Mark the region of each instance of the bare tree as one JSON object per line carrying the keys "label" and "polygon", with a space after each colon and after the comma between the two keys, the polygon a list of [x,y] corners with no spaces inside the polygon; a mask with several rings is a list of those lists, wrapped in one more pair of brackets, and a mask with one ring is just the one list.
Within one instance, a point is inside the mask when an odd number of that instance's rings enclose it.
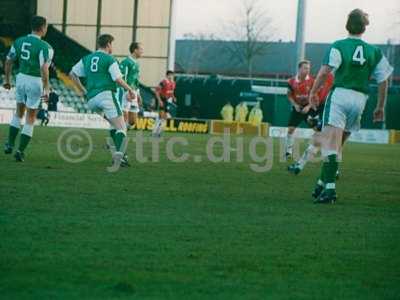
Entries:
{"label": "bare tree", "polygon": [[232,62],[245,65],[247,69],[248,78],[253,78],[254,60],[258,57],[266,54],[272,37],[272,31],[271,20],[268,16],[267,12],[262,8],[260,0],[243,0],[243,5],[238,14],[240,16],[228,24],[224,26],[223,35],[221,39],[230,41],[226,44],[226,51],[230,54]]}

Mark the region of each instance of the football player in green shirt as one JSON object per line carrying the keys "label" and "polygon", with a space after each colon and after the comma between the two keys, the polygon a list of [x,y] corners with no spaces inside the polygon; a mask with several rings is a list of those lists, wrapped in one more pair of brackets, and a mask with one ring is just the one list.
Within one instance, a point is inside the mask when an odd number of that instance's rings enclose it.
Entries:
{"label": "football player in green shirt", "polygon": [[142,57],[144,51],[141,43],[136,42],[132,42],[129,47],[130,55],[123,60],[120,64],[120,68],[123,78],[126,82],[136,93],[136,97],[131,101],[127,101],[127,92],[122,88],[118,88],[118,99],[123,109],[124,113],[124,117],[128,127],[128,129],[135,125],[140,108],[139,109],[141,102],[139,85],[140,73],[140,67],[138,61],[138,59]]}
{"label": "football player in green shirt", "polygon": [[24,152],[32,137],[37,113],[41,100],[47,101],[49,94],[49,67],[54,54],[52,47],[41,39],[47,34],[47,22],[45,18],[40,16],[33,16],[31,23],[32,33],[17,39],[12,46],[8,54],[5,65],[5,81],[4,86],[7,90],[11,88],[11,76],[13,63],[17,60],[19,67],[18,73],[16,77],[16,112],[13,117],[10,124],[8,140],[5,145],[4,150],[6,154],[11,154],[15,145],[15,141],[18,135],[21,126],[21,122],[26,112],[25,123],[22,129],[18,148],[14,156],[17,162],[24,162]]}
{"label": "football player in green shirt", "polygon": [[[135,92],[122,78],[117,60],[112,55],[112,44],[114,37],[108,34],[103,34],[98,37],[97,43],[98,45],[98,50],[82,58],[72,69],[70,73],[71,79],[76,83],[78,87],[88,100],[88,105],[91,110],[102,114],[111,125],[110,134],[116,147],[116,151],[113,155],[113,167],[119,167],[121,163],[124,163],[124,154],[123,146],[126,135],[126,126],[122,112],[121,106],[116,97],[117,84],[127,91],[127,100],[130,101],[135,98]],[[84,87],[80,81],[79,77],[86,77],[86,87]]]}
{"label": "football player in green shirt", "polygon": [[374,122],[384,122],[384,114],[387,95],[388,79],[394,70],[379,49],[362,40],[362,36],[369,24],[368,14],[359,9],[355,9],[349,14],[346,26],[349,36],[333,43],[328,52],[310,93],[310,103],[317,104],[318,100],[318,91],[324,83],[330,72],[335,72],[334,86],[327,100],[324,110],[321,149],[324,160],[320,177],[313,194],[316,203],[333,203],[337,200],[336,192],[335,179],[341,154],[343,136],[345,132],[349,133],[360,130],[361,117],[368,98],[370,76],[374,77],[378,84],[378,97],[377,106],[374,112]]}

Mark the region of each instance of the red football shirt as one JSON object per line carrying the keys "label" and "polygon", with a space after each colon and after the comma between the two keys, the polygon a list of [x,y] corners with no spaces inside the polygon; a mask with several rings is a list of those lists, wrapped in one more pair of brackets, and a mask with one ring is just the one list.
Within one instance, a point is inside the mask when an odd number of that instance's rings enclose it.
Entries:
{"label": "red football shirt", "polygon": [[161,96],[161,97],[166,99],[173,98],[176,86],[176,83],[167,79],[163,79],[165,80],[161,81],[157,89]]}
{"label": "red football shirt", "polygon": [[309,94],[311,90],[314,83],[314,78],[310,75],[309,75],[303,80],[301,80],[296,76],[288,80],[288,85],[289,91],[291,95],[294,99],[297,104],[301,106],[305,106],[309,103],[308,100]]}
{"label": "red football shirt", "polygon": [[324,103],[327,97],[330,92],[334,82],[334,75],[331,73],[329,73],[326,81],[319,91],[318,94],[320,103],[319,101],[319,105],[320,104]]}

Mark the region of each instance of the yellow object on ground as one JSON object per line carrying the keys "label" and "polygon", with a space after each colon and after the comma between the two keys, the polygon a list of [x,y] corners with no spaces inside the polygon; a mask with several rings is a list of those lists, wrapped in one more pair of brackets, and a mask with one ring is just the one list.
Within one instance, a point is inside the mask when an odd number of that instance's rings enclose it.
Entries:
{"label": "yellow object on ground", "polygon": [[221,113],[222,119],[227,122],[232,122],[233,120],[234,109],[232,105],[229,103],[222,108]]}
{"label": "yellow object on ground", "polygon": [[235,111],[235,121],[242,123],[246,122],[248,113],[248,109],[246,104],[243,102],[242,102],[236,106]]}
{"label": "yellow object on ground", "polygon": [[396,130],[390,130],[390,132],[389,143],[392,144],[400,143],[400,131]]}
{"label": "yellow object on ground", "polygon": [[259,104],[255,105],[257,106],[254,106],[250,113],[249,118],[249,122],[254,126],[258,126],[262,123],[263,117],[263,113],[261,109]]}

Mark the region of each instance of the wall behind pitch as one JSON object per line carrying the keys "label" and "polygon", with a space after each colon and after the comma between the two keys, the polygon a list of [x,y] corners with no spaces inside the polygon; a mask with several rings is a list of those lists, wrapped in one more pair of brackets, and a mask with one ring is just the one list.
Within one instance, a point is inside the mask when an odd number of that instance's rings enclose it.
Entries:
{"label": "wall behind pitch", "polygon": [[134,1],[130,0],[102,0],[101,23],[102,26],[112,25],[113,26],[127,26],[132,29],[133,24],[134,8]]}
{"label": "wall behind pitch", "polygon": [[79,0],[68,0],[67,11],[67,26],[77,26],[82,25],[82,27],[87,25],[96,26],[97,20],[97,0],[87,0],[83,1]]}
{"label": "wall behind pitch", "polygon": [[95,50],[97,33],[110,33],[115,37],[114,48],[114,54],[119,60],[129,54],[128,48],[133,39],[142,43],[146,53],[141,61],[142,68],[141,72],[142,76],[141,81],[147,86],[156,86],[164,75],[168,65],[171,5],[172,0],[49,0],[37,0],[37,14],[45,16],[57,29],[62,30],[71,38],[90,50]]}
{"label": "wall behind pitch", "polygon": [[119,57],[123,57],[129,54],[129,46],[132,41],[132,28],[126,27],[109,27],[103,26],[105,27],[101,27],[101,33],[106,33],[110,34],[114,36],[115,40],[113,43],[113,52],[115,56]]}
{"label": "wall behind pitch", "polygon": [[94,45],[96,44],[96,28],[92,26],[93,27],[83,26],[67,26],[66,30],[66,34],[71,38],[78,42],[86,48],[92,50],[94,49]]}
{"label": "wall behind pitch", "polygon": [[49,23],[61,24],[62,23],[63,15],[63,0],[41,0],[37,2],[37,10],[41,15],[45,16],[48,20]]}
{"label": "wall behind pitch", "polygon": [[89,49],[94,49],[96,42],[97,4],[97,0],[87,0],[83,1],[77,0],[68,0],[67,4],[66,34],[83,45],[84,46]]}
{"label": "wall behind pitch", "polygon": [[139,26],[150,26],[167,27],[169,26],[170,8],[171,4],[169,0],[146,0],[144,1],[140,1],[139,6],[138,22]]}
{"label": "wall behind pitch", "polygon": [[145,49],[145,53],[141,63],[142,69],[142,78],[144,83],[151,86],[155,86],[164,76],[167,69],[168,60],[169,52],[168,54],[170,26],[170,16],[171,0],[143,0],[139,2],[138,9],[138,15],[136,40],[142,42]]}

